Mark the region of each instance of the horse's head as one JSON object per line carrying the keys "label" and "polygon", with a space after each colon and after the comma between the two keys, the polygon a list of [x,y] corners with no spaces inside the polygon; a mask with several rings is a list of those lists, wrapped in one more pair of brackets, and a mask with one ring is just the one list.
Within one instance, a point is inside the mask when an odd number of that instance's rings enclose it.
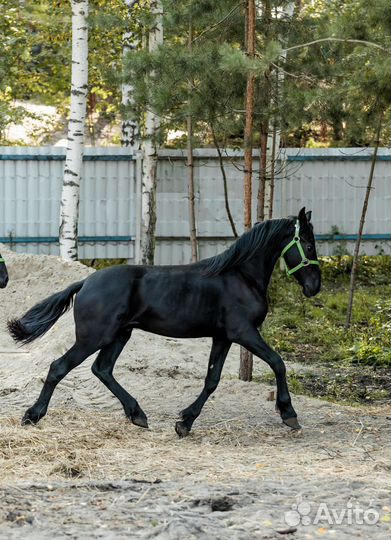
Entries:
{"label": "horse's head", "polygon": [[0,253],[0,288],[5,288],[8,282],[8,274],[4,259],[2,257]]}
{"label": "horse's head", "polygon": [[311,223],[311,211],[305,213],[305,208],[301,208],[298,217],[294,219],[294,238],[287,238],[284,242],[283,249],[281,255],[285,262],[288,275],[293,275],[302,287],[305,296],[310,297],[315,295],[320,291],[321,285],[321,274],[317,257],[313,227]]}

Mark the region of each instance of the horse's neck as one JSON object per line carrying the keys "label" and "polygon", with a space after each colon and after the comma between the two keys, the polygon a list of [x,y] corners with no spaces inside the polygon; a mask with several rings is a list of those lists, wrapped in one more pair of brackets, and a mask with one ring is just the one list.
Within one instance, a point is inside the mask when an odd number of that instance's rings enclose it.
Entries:
{"label": "horse's neck", "polygon": [[[243,274],[249,276],[253,282],[257,284],[259,291],[265,294],[268,287],[273,270],[281,254],[281,250],[279,247],[271,253],[267,254],[262,250],[255,254],[243,265]],[[279,241],[278,245],[280,245]]]}

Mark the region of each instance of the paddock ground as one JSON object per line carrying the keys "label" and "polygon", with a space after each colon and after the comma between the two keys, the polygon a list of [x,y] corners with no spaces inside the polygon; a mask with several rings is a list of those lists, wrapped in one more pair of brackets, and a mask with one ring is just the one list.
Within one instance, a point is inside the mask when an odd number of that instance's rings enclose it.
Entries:
{"label": "paddock ground", "polygon": [[[0,539],[92,538],[223,539],[327,538],[346,539],[356,538],[386,539],[390,535],[389,464],[390,431],[389,424],[390,410],[386,407],[347,407],[303,396],[292,396],[303,428],[300,432],[289,431],[275,414],[269,386],[235,380],[239,350],[233,346],[224,370],[224,378],[212,399],[207,403],[190,436],[182,441],[176,437],[174,426],[178,412],[192,401],[201,389],[210,345],[209,340],[175,340],[136,332],[118,361],[115,377],[138,399],[149,418],[150,430],[138,428],[128,422],[116,400],[90,372],[91,358],[69,375],[57,388],[47,416],[35,427],[19,425],[23,412],[37,397],[50,362],[72,344],[73,328],[72,313],[67,314],[45,337],[26,348],[18,349],[4,331],[4,322],[9,317],[19,315],[37,301],[88,274],[90,270],[76,263],[65,263],[54,257],[18,255],[5,252],[10,274],[10,285],[0,292],[0,456]],[[379,515],[376,525],[350,516],[347,511],[358,508],[370,518]],[[301,503],[309,503],[298,507],[309,511],[296,525],[297,507]],[[265,367],[258,361],[255,374],[262,374]]]}

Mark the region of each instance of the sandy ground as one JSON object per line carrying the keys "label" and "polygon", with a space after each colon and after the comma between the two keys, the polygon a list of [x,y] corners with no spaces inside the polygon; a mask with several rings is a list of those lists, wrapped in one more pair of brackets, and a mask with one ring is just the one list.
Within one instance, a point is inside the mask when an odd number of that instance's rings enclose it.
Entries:
{"label": "sandy ground", "polygon": [[[350,408],[300,396],[292,396],[303,428],[300,432],[291,432],[274,412],[274,403],[269,401],[270,387],[237,381],[238,349],[233,347],[227,360],[222,381],[216,393],[207,403],[190,436],[180,441],[173,429],[178,412],[193,401],[202,387],[210,344],[208,339],[190,340],[168,339],[136,331],[117,363],[116,377],[138,400],[148,416],[150,430],[137,428],[126,420],[119,403],[90,372],[92,357],[74,371],[57,388],[47,415],[37,427],[19,425],[24,409],[36,400],[51,361],[72,345],[74,330],[72,312],[65,315],[45,337],[19,350],[5,332],[6,318],[20,315],[34,303],[89,274],[91,270],[75,263],[67,264],[54,257],[12,254],[3,249],[10,275],[9,287],[0,291],[0,539],[93,538],[223,539],[326,538],[389,538],[390,516],[389,410],[385,408]],[[254,371],[259,373],[268,367],[259,361]]]}

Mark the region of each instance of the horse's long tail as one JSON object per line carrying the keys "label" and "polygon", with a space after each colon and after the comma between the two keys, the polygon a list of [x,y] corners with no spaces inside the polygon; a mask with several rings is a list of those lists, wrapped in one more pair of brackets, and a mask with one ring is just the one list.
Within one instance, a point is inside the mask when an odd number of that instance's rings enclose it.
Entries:
{"label": "horse's long tail", "polygon": [[51,296],[34,306],[19,319],[12,319],[7,322],[8,330],[15,341],[25,344],[29,343],[46,333],[67,310],[72,306],[73,300],[73,296],[83,287],[84,280],[71,285],[64,290]]}

